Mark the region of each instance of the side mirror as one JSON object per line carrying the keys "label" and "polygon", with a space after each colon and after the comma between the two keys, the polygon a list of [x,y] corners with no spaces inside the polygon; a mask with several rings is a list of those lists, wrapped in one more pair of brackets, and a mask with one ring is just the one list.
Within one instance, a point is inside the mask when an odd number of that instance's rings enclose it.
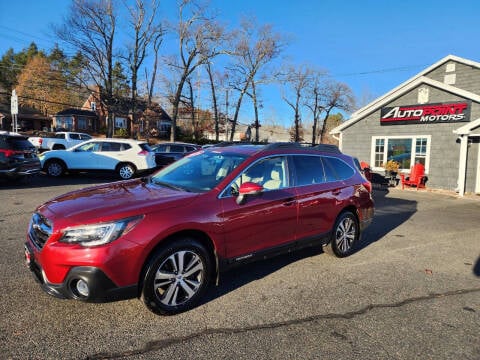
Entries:
{"label": "side mirror", "polygon": [[253,195],[257,195],[263,192],[264,188],[259,184],[258,184],[251,182],[245,182],[240,186],[239,190],[239,194],[236,199],[237,204],[240,205],[244,203],[247,197]]}

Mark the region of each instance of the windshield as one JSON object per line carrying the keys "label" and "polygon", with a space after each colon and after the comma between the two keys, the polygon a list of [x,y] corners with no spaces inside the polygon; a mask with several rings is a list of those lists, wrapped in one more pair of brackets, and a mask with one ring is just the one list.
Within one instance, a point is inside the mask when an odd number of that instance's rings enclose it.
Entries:
{"label": "windshield", "polygon": [[152,182],[156,184],[184,191],[195,192],[205,192],[210,190],[217,186],[221,181],[246,159],[247,155],[239,154],[220,153],[213,151],[201,151],[181,159],[152,176]]}

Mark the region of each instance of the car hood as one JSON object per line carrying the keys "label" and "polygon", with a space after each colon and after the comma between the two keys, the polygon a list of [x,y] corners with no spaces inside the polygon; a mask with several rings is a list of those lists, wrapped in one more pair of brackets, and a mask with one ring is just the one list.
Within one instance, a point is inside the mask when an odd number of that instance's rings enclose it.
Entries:
{"label": "car hood", "polygon": [[83,223],[96,222],[143,214],[153,211],[159,211],[189,204],[197,198],[200,194],[174,190],[156,185],[140,179],[129,181],[123,181],[91,187],[67,193],[50,200],[39,207],[38,211],[45,213],[56,218],[68,218],[70,222]]}

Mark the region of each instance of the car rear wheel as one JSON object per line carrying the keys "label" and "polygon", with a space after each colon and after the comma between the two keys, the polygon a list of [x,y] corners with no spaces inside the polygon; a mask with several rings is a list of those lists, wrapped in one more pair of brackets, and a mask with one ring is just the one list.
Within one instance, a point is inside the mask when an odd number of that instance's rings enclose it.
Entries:
{"label": "car rear wheel", "polygon": [[340,214],[335,223],[332,233],[329,245],[325,247],[326,252],[327,252],[338,257],[346,257],[353,253],[356,244],[360,234],[358,222],[354,214],[348,211]]}
{"label": "car rear wheel", "polygon": [[158,250],[153,256],[146,270],[143,280],[142,293],[141,297],[146,306],[153,312],[162,315],[171,315],[188,310],[195,306],[202,297],[209,285],[212,272],[212,263],[206,249],[199,243],[192,239],[183,239]]}
{"label": "car rear wheel", "polygon": [[136,171],[135,167],[131,164],[125,163],[123,163],[118,166],[117,171],[121,179],[126,180],[130,179],[135,175]]}
{"label": "car rear wheel", "polygon": [[64,163],[59,160],[49,160],[44,167],[45,172],[50,176],[55,177],[57,177],[62,176],[66,169]]}

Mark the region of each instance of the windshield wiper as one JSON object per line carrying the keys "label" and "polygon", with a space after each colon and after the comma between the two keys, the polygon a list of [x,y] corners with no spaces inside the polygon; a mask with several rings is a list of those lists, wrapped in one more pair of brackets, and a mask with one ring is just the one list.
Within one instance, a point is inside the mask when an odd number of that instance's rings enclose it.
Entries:
{"label": "windshield wiper", "polygon": [[176,185],[175,185],[168,183],[156,180],[152,180],[152,181],[154,184],[169,188],[174,190],[181,191],[189,192],[191,191],[183,187]]}

